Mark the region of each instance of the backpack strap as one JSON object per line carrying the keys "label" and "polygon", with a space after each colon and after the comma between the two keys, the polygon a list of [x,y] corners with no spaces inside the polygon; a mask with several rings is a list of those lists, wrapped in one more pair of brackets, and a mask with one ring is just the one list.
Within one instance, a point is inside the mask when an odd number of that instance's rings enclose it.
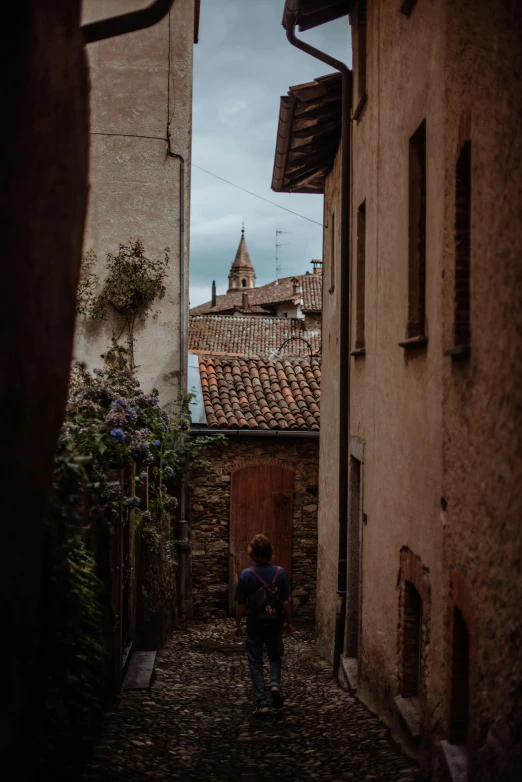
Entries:
{"label": "backpack strap", "polygon": [[278,577],[282,567],[278,566],[276,572],[272,581],[272,585],[274,585]]}
{"label": "backpack strap", "polygon": [[268,586],[267,585],[263,578],[255,571],[253,567],[250,567],[249,569],[264,586]]}

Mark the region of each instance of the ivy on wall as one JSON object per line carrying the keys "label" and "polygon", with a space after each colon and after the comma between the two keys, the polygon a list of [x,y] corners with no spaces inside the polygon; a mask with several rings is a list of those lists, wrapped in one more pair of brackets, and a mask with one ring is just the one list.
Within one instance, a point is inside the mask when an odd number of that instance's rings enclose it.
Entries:
{"label": "ivy on wall", "polygon": [[96,320],[106,320],[110,314],[116,315],[122,325],[117,339],[127,332],[129,351],[129,361],[131,369],[135,367],[134,360],[135,327],[138,320],[146,317],[154,302],[163,298],[166,292],[165,281],[170,260],[169,249],[165,249],[162,255],[152,259],[146,255],[143,244],[138,240],[134,241],[130,240],[128,244],[120,244],[117,254],[108,253],[106,257],[106,274],[101,290],[99,278],[94,270],[97,265],[97,256],[92,250],[86,253],[83,258],[77,297],[77,314]]}

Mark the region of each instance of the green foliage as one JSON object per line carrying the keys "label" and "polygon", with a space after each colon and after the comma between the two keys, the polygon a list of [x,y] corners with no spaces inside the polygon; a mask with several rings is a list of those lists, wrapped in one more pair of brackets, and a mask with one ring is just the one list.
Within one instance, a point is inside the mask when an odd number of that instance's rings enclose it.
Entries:
{"label": "green foliage", "polygon": [[120,335],[126,330],[128,335],[130,367],[134,368],[133,348],[134,344],[134,327],[137,319],[146,317],[154,301],[165,296],[165,280],[170,259],[168,248],[162,256],[152,259],[146,256],[143,244],[138,240],[134,241],[130,240],[128,244],[120,244],[118,254],[108,253],[106,259],[107,273],[101,292],[95,295],[99,282],[93,270],[97,257],[92,250],[84,256],[77,298],[77,312],[97,320],[105,320],[109,314],[114,313],[123,323]]}
{"label": "green foliage", "polygon": [[40,677],[37,702],[43,711],[38,721],[40,730],[38,747],[40,770],[68,780],[71,771],[85,756],[102,719],[103,694],[101,687],[103,668],[102,640],[100,636],[100,612],[97,597],[98,586],[93,558],[87,549],[83,538],[81,510],[87,478],[84,467],[70,443],[62,442],[58,448],[53,479],[53,493],[46,520],[42,577],[42,609]]}
{"label": "green foliage", "polygon": [[[114,342],[105,356],[104,368],[90,373],[78,363],[73,368],[64,424],[59,438],[53,478],[53,491],[46,523],[42,591],[42,656],[40,688],[44,711],[39,722],[43,729],[39,749],[42,769],[63,772],[65,779],[73,778],[68,769],[80,760],[100,721],[104,702],[103,681],[103,663],[107,639],[101,637],[100,598],[106,594],[96,576],[97,570],[88,542],[100,524],[109,524],[122,503],[120,482],[110,479],[110,470],[136,467],[136,497],[123,497],[127,509],[136,508],[139,525],[144,602],[146,617],[172,609],[176,582],[176,542],[172,528],[172,519],[177,507],[176,497],[186,469],[198,475],[209,467],[199,454],[207,441],[205,437],[192,438],[188,435],[190,398],[182,399],[170,415],[160,407],[157,392],[144,393],[130,368],[126,349]],[[144,510],[145,482],[149,487],[149,512]]]}

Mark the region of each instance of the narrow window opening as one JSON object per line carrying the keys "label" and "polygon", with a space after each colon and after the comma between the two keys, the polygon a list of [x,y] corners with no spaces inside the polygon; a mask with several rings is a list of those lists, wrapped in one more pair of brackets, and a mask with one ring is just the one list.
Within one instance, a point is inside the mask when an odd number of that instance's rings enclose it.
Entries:
{"label": "narrow window opening", "polygon": [[358,658],[361,629],[360,604],[360,542],[362,515],[361,497],[362,493],[362,477],[361,462],[351,455],[350,459],[349,480],[350,484],[349,501],[348,539],[347,595],[346,618],[347,622],[345,647],[347,656],[351,658]]}
{"label": "narrow window opening", "polygon": [[242,287],[246,287],[246,279],[242,279],[241,284]]}
{"label": "narrow window opening", "polygon": [[467,141],[463,146],[456,165],[455,234],[455,303],[454,326],[454,345],[470,345],[471,340],[470,317],[470,257],[471,253],[470,236],[471,210],[471,141]]}
{"label": "narrow window opening", "polygon": [[366,92],[367,85],[366,82],[366,51],[367,47],[366,32],[366,20],[367,4],[366,0],[359,0],[357,10],[357,76],[358,94],[359,100]]}
{"label": "narrow window opening", "polygon": [[418,697],[421,689],[422,632],[422,599],[414,585],[410,581],[405,581],[403,587],[402,637],[401,642],[402,664],[402,682],[401,693],[404,698]]}
{"label": "narrow window opening", "polygon": [[425,335],[426,240],[426,123],[424,120],[410,139],[409,148],[409,269],[408,314],[407,337],[411,339]]}
{"label": "narrow window opening", "polygon": [[454,744],[463,745],[467,744],[469,717],[469,652],[470,642],[468,629],[462,613],[459,609],[455,606],[453,620],[452,676],[451,707],[450,742]]}
{"label": "narrow window opening", "polygon": [[336,263],[335,240],[335,212],[332,212],[331,219],[330,244],[330,284],[329,293],[333,294],[335,290]]}
{"label": "narrow window opening", "polygon": [[356,339],[355,346],[357,350],[365,347],[365,269],[366,259],[365,255],[366,239],[366,204],[365,200],[360,206],[357,213],[357,264],[356,271],[357,275],[356,282]]}

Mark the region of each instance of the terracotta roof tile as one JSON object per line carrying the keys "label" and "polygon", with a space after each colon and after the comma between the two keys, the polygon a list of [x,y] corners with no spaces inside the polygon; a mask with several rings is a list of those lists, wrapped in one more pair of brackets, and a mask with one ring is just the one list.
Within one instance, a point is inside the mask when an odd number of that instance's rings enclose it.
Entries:
{"label": "terracotta roof tile", "polygon": [[286,318],[270,318],[259,316],[199,315],[191,315],[189,321],[189,351],[196,353],[223,353],[227,355],[267,355],[276,350],[290,337],[298,337],[302,339],[293,339],[284,347],[285,355],[309,355],[309,350],[303,339],[310,343],[313,352],[320,351],[321,343],[320,331],[304,330],[304,319]]}
{"label": "terracotta roof tile", "polygon": [[318,431],[320,426],[320,361],[315,358],[282,359],[275,362],[262,359],[249,359],[199,356],[199,369],[208,428],[261,429]]}
{"label": "terracotta roof tile", "polygon": [[[322,273],[295,276],[302,291],[302,297],[300,293],[294,294],[294,286],[292,277],[285,278],[256,288],[248,289],[249,312],[262,312],[285,302],[297,301],[302,298],[302,308],[304,312],[309,311],[320,312],[322,308]],[[191,315],[231,313],[235,310],[242,310],[243,290],[238,290],[217,297],[216,305],[212,307],[211,301],[197,306],[190,310]]]}

